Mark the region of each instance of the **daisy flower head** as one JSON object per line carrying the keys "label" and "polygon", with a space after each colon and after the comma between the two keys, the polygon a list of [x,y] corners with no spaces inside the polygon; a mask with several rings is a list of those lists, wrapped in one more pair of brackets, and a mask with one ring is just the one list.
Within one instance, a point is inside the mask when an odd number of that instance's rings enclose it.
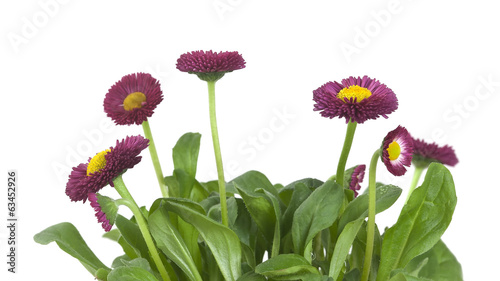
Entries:
{"label": "daisy flower head", "polygon": [[384,139],[382,145],[382,150],[381,157],[383,162],[387,168],[393,175],[397,176],[401,176],[405,174],[406,170],[405,166],[409,167],[411,163],[413,150],[413,142],[411,137],[407,130],[403,127],[399,126],[396,129],[388,133]]}
{"label": "daisy flower head", "polygon": [[177,61],[177,69],[183,72],[187,72],[191,74],[196,74],[201,80],[208,81],[216,81],[223,77],[225,73],[245,68],[246,63],[242,56],[237,52],[221,52],[205,51],[199,50],[201,51],[194,51],[183,54],[180,57]]}
{"label": "daisy flower head", "polygon": [[438,162],[445,165],[454,166],[458,163],[458,159],[453,148],[447,145],[441,147],[434,143],[428,143],[422,140],[418,139],[413,139],[413,143],[414,149],[412,163],[418,167],[426,168],[433,162]]}
{"label": "daisy flower head", "polygon": [[118,206],[113,199],[109,198],[109,197],[94,193],[88,193],[88,199],[90,202],[91,207],[95,210],[95,215],[97,218],[99,223],[101,223],[103,228],[106,232],[110,231],[116,219],[118,210]]}
{"label": "daisy flower head", "polygon": [[363,123],[369,119],[376,119],[381,116],[388,119],[387,115],[395,111],[398,107],[398,101],[393,91],[384,84],[375,79],[370,78],[366,76],[356,78],[352,76],[342,80],[341,83],[335,82],[329,82],[313,91],[313,99],[315,102],[314,111],[319,111],[323,117],[332,118],[336,117],[341,118],[345,118],[347,124],[351,119],[351,122]]}
{"label": "daisy flower head", "polygon": [[139,125],[146,121],[148,117],[152,116],[156,107],[163,99],[162,92],[159,81],[154,78],[149,74],[145,73],[136,73],[124,76],[121,80],[115,83],[108,91],[104,100],[104,110],[108,116],[118,125],[130,125],[134,124]]}
{"label": "daisy flower head", "polygon": [[141,161],[140,152],[149,146],[149,140],[141,136],[128,136],[121,141],[117,141],[115,146],[96,154],[95,156],[89,159],[88,163],[82,163],[73,168],[66,186],[66,194],[70,197],[71,201],[86,201],[89,193],[96,193],[108,184],[113,185],[112,181],[128,169],[133,167]]}

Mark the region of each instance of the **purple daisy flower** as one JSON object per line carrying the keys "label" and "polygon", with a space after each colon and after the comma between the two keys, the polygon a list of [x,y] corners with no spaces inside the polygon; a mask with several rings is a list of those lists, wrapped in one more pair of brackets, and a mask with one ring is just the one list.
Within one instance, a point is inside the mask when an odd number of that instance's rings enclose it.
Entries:
{"label": "purple daisy flower", "polygon": [[103,228],[106,232],[109,232],[114,224],[115,220],[117,216],[118,208],[117,204],[111,198],[94,193],[88,193],[88,200],[90,201],[90,205],[94,208],[95,212],[95,216],[97,217],[99,223],[101,223]]}
{"label": "purple daisy flower", "polygon": [[66,194],[70,197],[71,201],[86,201],[89,193],[96,193],[108,184],[113,185],[112,181],[118,176],[128,169],[133,167],[140,162],[142,156],[138,156],[142,150],[148,147],[149,140],[141,136],[136,136],[127,137],[120,142],[117,139],[116,146],[101,152],[90,158],[88,163],[83,163],[73,168],[66,186]]}
{"label": "purple daisy flower", "polygon": [[346,119],[346,124],[350,119],[352,122],[363,123],[369,119],[377,119],[380,115],[388,119],[387,115],[395,111],[398,107],[398,101],[393,91],[384,84],[382,84],[377,80],[366,76],[357,78],[351,77],[342,80],[342,84],[335,82],[329,82],[313,91],[313,99],[316,103],[314,106],[314,111],[321,111],[320,114],[324,117],[332,118],[337,117]]}
{"label": "purple daisy flower", "polygon": [[389,172],[396,176],[401,176],[405,174],[406,170],[405,166],[409,167],[411,163],[413,150],[413,142],[411,137],[407,130],[403,127],[399,126],[396,129],[388,133],[383,142],[382,146],[382,150],[381,157]]}
{"label": "purple daisy flower", "polygon": [[237,52],[225,52],[201,51],[202,50],[185,53],[181,55],[177,62],[177,69],[183,72],[187,72],[191,74],[196,74],[201,80],[208,81],[216,81],[223,77],[225,73],[245,68],[245,61],[241,55]]}
{"label": "purple daisy flower", "polygon": [[137,73],[124,76],[121,80],[115,83],[108,91],[104,100],[104,110],[111,119],[118,125],[130,125],[135,124],[139,125],[146,121],[148,117],[151,117],[156,107],[163,99],[159,81],[154,78],[149,74],[145,73]]}
{"label": "purple daisy flower", "polygon": [[359,165],[355,167],[351,175],[351,179],[350,181],[349,188],[354,191],[354,197],[358,197],[358,191],[361,187],[360,184],[363,180],[365,175],[366,165],[362,164],[364,165]]}
{"label": "purple daisy flower", "polygon": [[438,162],[450,166],[454,166],[458,163],[458,159],[453,148],[447,145],[440,147],[437,144],[424,142],[423,140],[417,139],[413,139],[413,144],[414,148],[413,157],[412,161],[416,166],[426,168],[431,162]]}

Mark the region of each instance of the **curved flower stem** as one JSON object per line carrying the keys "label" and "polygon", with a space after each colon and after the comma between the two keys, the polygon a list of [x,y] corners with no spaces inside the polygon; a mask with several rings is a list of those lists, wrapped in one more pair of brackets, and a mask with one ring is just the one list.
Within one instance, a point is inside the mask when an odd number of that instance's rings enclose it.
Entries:
{"label": "curved flower stem", "polygon": [[161,191],[163,197],[169,197],[168,193],[168,189],[164,181],[164,179],[161,167],[156,149],[149,124],[147,120],[142,123],[143,130],[146,137],[149,141],[149,149],[154,167],[157,178]]}
{"label": "curved flower stem", "polygon": [[369,197],[368,214],[367,233],[367,237],[362,277],[361,280],[363,281],[367,281],[369,276],[372,259],[373,251],[375,228],[376,199],[376,167],[380,157],[381,149],[378,149],[373,155],[371,160],[369,174]]}
{"label": "curved flower stem", "polygon": [[347,160],[352,144],[357,124],[357,122],[351,122],[351,119],[348,123],[347,128],[345,139],[343,147],[337,168],[336,179],[338,184],[343,187],[344,180],[344,176],[345,168]]}
{"label": "curved flower stem", "polygon": [[132,212],[136,220],[138,226],[143,236],[150,253],[150,255],[154,262],[161,276],[164,281],[169,281],[171,280],[162,262],[156,247],[149,231],[147,223],[140,209],[135,201],[129,192],[124,183],[121,175],[113,180],[114,186],[120,195],[124,200],[120,200],[119,203],[127,206]]}
{"label": "curved flower stem", "polygon": [[216,162],[217,169],[219,190],[220,198],[221,210],[222,224],[228,227],[228,218],[226,198],[226,193],[223,166],[220,146],[219,141],[217,125],[216,117],[215,98],[215,81],[207,81],[208,86],[209,98],[209,107],[211,130],[213,143]]}
{"label": "curved flower stem", "polygon": [[411,184],[405,203],[405,205],[408,201],[412,193],[416,187],[419,181],[421,175],[424,169],[423,167],[415,167],[415,169],[413,177]]}

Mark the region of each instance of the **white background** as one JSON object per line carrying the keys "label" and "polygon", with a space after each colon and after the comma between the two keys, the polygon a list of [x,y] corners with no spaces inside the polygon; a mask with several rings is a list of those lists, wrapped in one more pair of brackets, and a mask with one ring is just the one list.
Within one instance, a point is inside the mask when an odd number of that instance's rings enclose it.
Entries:
{"label": "white background", "polygon": [[[53,244],[43,246],[35,243],[31,237],[46,227],[66,220],[75,224],[98,257],[107,265],[122,252],[117,245],[100,237],[103,233],[89,204],[70,202],[64,191],[70,168],[128,135],[142,133],[140,126],[110,126],[102,106],[107,89],[124,75],[140,71],[149,72],[161,81],[165,99],[157,108],[150,122],[165,175],[172,172],[171,148],[184,132],[199,132],[203,134],[197,179],[203,181],[215,178],[215,166],[210,139],[206,85],[194,76],[175,70],[176,59],[183,53],[194,50],[239,51],[248,63],[246,68],[226,75],[216,86],[220,136],[228,180],[250,169],[264,172],[272,182],[286,184],[298,178],[314,177],[324,180],[334,173],[345,133],[344,120],[326,119],[313,110],[312,91],[328,81],[339,81],[352,75],[369,75],[388,85],[399,98],[399,109],[387,119],[370,120],[358,126],[348,166],[367,163],[387,132],[401,123],[416,137],[454,146],[460,162],[452,171],[456,184],[458,203],[452,222],[443,238],[462,264],[465,280],[490,280],[497,275],[499,245],[497,235],[499,189],[496,170],[498,157],[498,111],[500,91],[498,8],[494,1],[411,1],[407,0],[359,1],[260,1],[234,0],[149,1],[4,1],[0,3],[1,151],[1,217],[6,217],[6,175],[8,169],[17,169],[19,174],[18,203],[18,275],[6,274],[7,228],[0,227],[1,280],[93,280],[84,267]],[[145,150],[141,164],[128,171],[124,179],[138,202],[147,206],[160,195],[149,154]],[[413,170],[397,180],[380,163],[377,180],[400,185],[405,191],[395,207],[376,217],[380,228],[392,225],[399,214]],[[117,196],[112,188],[106,187],[102,193]]]}

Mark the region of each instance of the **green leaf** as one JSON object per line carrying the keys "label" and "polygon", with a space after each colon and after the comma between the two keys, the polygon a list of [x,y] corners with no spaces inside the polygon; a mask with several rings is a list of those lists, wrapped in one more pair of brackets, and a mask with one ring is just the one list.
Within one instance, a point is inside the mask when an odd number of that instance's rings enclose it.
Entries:
{"label": "green leaf", "polygon": [[40,244],[45,245],[54,242],[64,251],[75,258],[79,260],[94,277],[99,269],[110,271],[110,269],[100,261],[90,249],[74,225],[67,222],[63,222],[47,228],[34,236],[34,241]]}
{"label": "green leaf", "polygon": [[159,281],[153,274],[146,270],[142,268],[138,267],[128,267],[124,266],[116,268],[109,273],[108,277],[108,281]]}
{"label": "green leaf", "polygon": [[135,249],[121,236],[118,241],[124,252],[130,259],[134,259],[139,257],[139,256]]}
{"label": "green leaf", "polygon": [[441,239],[432,249],[410,261],[403,272],[411,274],[409,275],[427,278],[436,281],[463,281],[462,269],[460,264],[455,257],[442,241]]}
{"label": "green leaf", "polygon": [[343,203],[344,195],[343,188],[335,182],[331,181],[327,181],[321,186],[314,190],[310,196],[299,206],[294,215],[292,225],[292,236],[295,253],[301,254],[303,255],[306,247],[316,234],[332,225],[338,216],[340,208]]}
{"label": "green leaf", "polygon": [[118,242],[118,241],[121,236],[121,235],[118,229],[112,229],[111,231],[107,232],[106,232],[101,236],[104,238],[106,238],[112,240],[116,242]]}
{"label": "green leaf", "polygon": [[179,184],[178,180],[172,175],[173,176],[168,176],[164,178],[164,183],[165,181],[166,186],[168,186],[169,192],[170,197],[179,197],[181,196]]}
{"label": "green leaf", "polygon": [[392,271],[397,268],[403,268],[415,257],[424,253],[432,248],[438,241],[447,228],[451,220],[456,204],[456,197],[454,185],[452,177],[450,173],[442,164],[432,163],[429,167],[423,184],[413,192],[407,203],[403,208],[396,224],[385,232],[384,237],[381,255],[381,260],[377,280],[382,281],[388,280]]}
{"label": "green leaf", "polygon": [[118,261],[115,260],[114,262],[115,266],[114,265],[115,268],[124,266],[127,267],[138,267],[146,270],[153,274],[153,272],[149,263],[146,259],[142,258],[137,258],[132,260],[126,259],[121,259]]}
{"label": "green leaf", "polygon": [[190,199],[196,202],[200,202],[209,196],[209,192],[191,175],[184,170],[176,169],[174,172],[174,176],[177,181],[180,197]]}
{"label": "green leaf", "polygon": [[116,225],[125,241],[134,249],[137,255],[146,259],[151,263],[151,261],[146,243],[139,228],[136,223],[133,222],[118,214],[116,221]]}
{"label": "green leaf", "polygon": [[174,212],[185,221],[193,225],[199,232],[205,242],[210,248],[222,274],[227,281],[236,281],[241,275],[241,249],[240,242],[237,236],[233,231],[221,224],[207,217],[202,207],[197,203],[183,199],[175,198],[164,198],[166,210]]}
{"label": "green leaf", "polygon": [[345,281],[357,281],[361,280],[361,273],[359,269],[357,268],[354,269],[345,274],[342,280]]}
{"label": "green leaf", "polygon": [[[310,188],[301,182],[296,183],[291,196],[288,206],[283,215],[282,222],[282,236],[286,235],[291,229],[294,215],[298,207],[310,196],[311,192]],[[281,192],[280,195],[281,197]]]}
{"label": "green leaf", "polygon": [[432,249],[436,255],[439,266],[439,269],[436,275],[432,276],[432,279],[436,281],[463,281],[462,268],[460,264],[456,258],[443,242],[441,239]]}
{"label": "green leaf", "polygon": [[149,227],[152,235],[156,242],[158,248],[171,260],[193,281],[202,281],[202,278],[195,263],[187,246],[183,240],[181,235],[177,229],[172,226],[169,219],[167,211],[165,209],[161,208],[155,211],[150,217],[149,222]]}
{"label": "green leaf", "polygon": [[289,204],[293,193],[296,188],[297,184],[302,184],[311,189],[315,189],[325,183],[321,181],[313,178],[306,178],[304,179],[298,180],[291,183],[284,187],[279,190],[279,196],[286,206],[290,205]]}
{"label": "green leaf", "polygon": [[329,276],[336,281],[345,263],[346,258],[348,254],[360,228],[365,219],[361,218],[347,224],[338,239],[331,259]]}
{"label": "green leaf", "polygon": [[312,274],[315,275],[320,275],[318,269],[310,265],[308,261],[302,256],[295,254],[281,254],[266,261],[260,264],[256,267],[255,272],[262,275],[275,280],[291,280],[302,279]]}
{"label": "green leaf", "polygon": [[237,185],[239,189],[243,190],[247,193],[253,195],[257,189],[263,189],[269,192],[278,198],[278,193],[276,189],[268,179],[265,175],[257,171],[249,171],[228,183],[228,186],[233,186]]}
{"label": "green leaf", "polygon": [[[354,221],[360,218],[366,218],[368,215],[368,194],[362,194],[349,203],[343,213],[340,219],[338,227],[338,234],[340,234],[347,223]],[[402,191],[401,189],[395,186],[391,185],[378,185],[376,189],[376,213],[380,213],[387,209],[395,203],[399,197]]]}
{"label": "green leaf", "polygon": [[138,257],[137,252],[136,254],[135,249],[130,246],[125,240],[118,229],[112,229],[112,230],[103,234],[103,237],[106,238],[110,239],[116,242],[121,246],[125,253],[130,259],[134,259]]}
{"label": "green leaf", "polygon": [[172,152],[172,156],[174,164],[174,169],[178,169],[183,170],[194,178],[195,178],[196,174],[198,157],[199,153],[201,134],[197,133],[186,133],[179,139],[174,147]]}
{"label": "green leaf", "polygon": [[237,281],[266,281],[267,279],[262,275],[258,274],[254,272],[247,272],[239,278],[238,279]]}
{"label": "green leaf", "polygon": [[272,203],[268,200],[264,194],[253,191],[246,192],[248,191],[240,188],[239,184],[235,184],[235,188],[237,189],[243,200],[248,211],[255,222],[259,229],[263,234],[268,243],[272,243],[274,236],[275,224],[277,223],[274,208]]}
{"label": "green leaf", "polygon": [[434,281],[434,280],[421,277],[418,277],[412,276],[407,273],[402,272],[397,274],[390,279],[390,281]]}
{"label": "green leaf", "polygon": [[281,211],[279,205],[278,198],[277,198],[272,194],[266,190],[262,190],[265,194],[267,198],[271,201],[272,205],[273,205],[274,213],[276,220],[273,237],[272,248],[270,257],[273,257],[278,255],[279,254],[280,246],[280,241],[281,237],[280,230],[280,225]]}

